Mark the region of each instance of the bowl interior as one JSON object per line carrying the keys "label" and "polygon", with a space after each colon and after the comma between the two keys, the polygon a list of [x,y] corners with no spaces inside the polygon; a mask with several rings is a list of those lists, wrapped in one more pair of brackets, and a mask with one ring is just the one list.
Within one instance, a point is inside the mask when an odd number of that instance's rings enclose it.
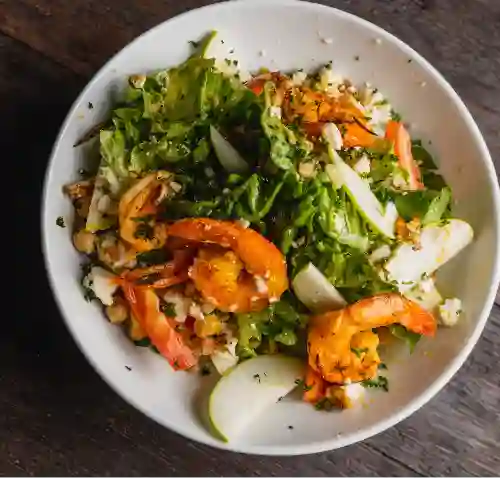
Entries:
{"label": "bowl interior", "polygon": [[[86,88],[70,112],[55,147],[47,175],[43,219],[47,267],[56,297],[68,325],[85,355],[107,382],[128,401],[161,424],[195,440],[244,452],[271,454],[299,454],[335,448],[360,440],[384,429],[410,414],[436,393],[461,365],[477,340],[492,304],[497,282],[498,229],[496,180],[491,160],[477,128],[460,100],[438,73],[415,52],[379,28],[343,12],[313,4],[253,1],[218,4],[182,15],[153,29],[125,48],[103,68]],[[227,45],[233,48],[243,67],[254,70],[264,66],[273,69],[313,68],[332,60],[335,70],[359,83],[369,81],[383,92],[411,126],[412,134],[424,141],[437,158],[442,172],[454,190],[457,201],[456,212],[474,226],[476,241],[440,273],[441,286],[448,295],[463,298],[465,314],[457,327],[440,331],[436,339],[422,341],[411,357],[402,348],[388,353],[390,389],[389,393],[375,393],[363,407],[339,413],[318,412],[292,397],[276,405],[255,424],[241,441],[225,445],[212,437],[203,422],[204,397],[214,380],[187,374],[177,374],[157,355],[134,346],[116,329],[107,323],[98,306],[84,302],[79,283],[79,258],[71,244],[69,229],[61,229],[54,223],[61,214],[71,227],[72,208],[61,192],[61,186],[77,177],[77,171],[95,160],[95,147],[73,148],[73,144],[86,130],[105,116],[112,100],[129,74],[172,66],[185,59],[189,51],[188,40],[197,39],[210,29],[217,29]]]}

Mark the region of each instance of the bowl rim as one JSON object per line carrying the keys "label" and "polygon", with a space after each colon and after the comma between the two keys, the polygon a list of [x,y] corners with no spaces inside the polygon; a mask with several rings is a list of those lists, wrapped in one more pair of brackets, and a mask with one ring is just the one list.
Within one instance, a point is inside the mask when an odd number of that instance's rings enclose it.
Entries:
{"label": "bowl rim", "polygon": [[[295,456],[330,451],[360,442],[383,432],[403,421],[422,407],[442,390],[463,365],[481,336],[493,306],[500,280],[500,190],[493,161],[483,135],[467,107],[458,94],[439,71],[413,48],[394,35],[375,24],[356,15],[333,7],[300,0],[228,0],[190,10],[161,22],[145,31],[115,53],[93,76],[78,95],[63,121],[56,138],[47,164],[42,191],[41,222],[42,251],[49,284],[60,314],[73,339],[88,362],[106,383],[126,402],[149,418],[165,428],[187,439],[222,450],[253,455],[274,456]],[[444,367],[442,373],[418,396],[386,418],[366,428],[333,438],[300,445],[250,445],[212,441],[204,437],[195,438],[180,425],[167,425],[156,418],[139,402],[135,401],[119,388],[115,383],[87,352],[85,347],[73,332],[73,321],[66,312],[63,306],[62,293],[57,285],[58,279],[52,272],[46,226],[46,214],[49,201],[49,188],[52,168],[62,140],[69,126],[70,121],[76,110],[81,104],[86,93],[100,78],[110,70],[118,57],[132,46],[141,43],[142,38],[167,28],[169,24],[204,11],[233,8],[245,5],[255,7],[294,4],[298,7],[319,14],[324,13],[333,14],[341,19],[356,23],[406,52],[433,76],[435,81],[446,93],[458,110],[479,150],[481,158],[487,169],[487,180],[491,193],[494,209],[492,220],[495,232],[495,260],[487,297],[483,305],[477,322],[468,338],[455,358]]]}

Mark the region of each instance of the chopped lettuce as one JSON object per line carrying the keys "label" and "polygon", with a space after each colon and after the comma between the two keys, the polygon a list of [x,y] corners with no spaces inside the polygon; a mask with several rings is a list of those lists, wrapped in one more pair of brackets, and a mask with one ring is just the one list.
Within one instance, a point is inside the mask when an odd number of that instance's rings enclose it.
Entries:
{"label": "chopped lettuce", "polygon": [[429,190],[413,191],[395,195],[394,200],[400,216],[407,221],[417,217],[421,219],[423,225],[429,224],[434,222],[438,222],[448,217],[450,215],[452,195],[450,187],[444,187],[439,191]]}
{"label": "chopped lettuce", "polygon": [[280,115],[275,113],[272,103],[272,97],[275,90],[273,82],[267,82],[264,89],[265,103],[265,108],[262,114],[261,120],[262,128],[269,142],[269,157],[273,164],[280,169],[289,170],[295,168],[299,161],[308,157],[313,146],[300,134],[295,132],[283,123]]}
{"label": "chopped lettuce", "polygon": [[239,333],[239,337],[237,349],[240,356],[247,357],[257,354],[262,343],[265,339],[267,344],[279,343],[287,347],[291,347],[295,346],[299,337],[303,334],[307,321],[307,316],[299,312],[300,308],[299,304],[290,294],[286,294],[280,301],[270,305],[269,307],[261,311],[255,313],[241,314],[237,314],[237,322]]}

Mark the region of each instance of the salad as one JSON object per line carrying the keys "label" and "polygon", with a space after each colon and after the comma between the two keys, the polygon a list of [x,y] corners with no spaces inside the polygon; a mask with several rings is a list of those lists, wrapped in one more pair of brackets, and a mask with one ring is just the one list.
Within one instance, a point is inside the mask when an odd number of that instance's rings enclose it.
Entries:
{"label": "salad", "polygon": [[82,283],[86,299],[101,302],[105,316],[138,346],[153,349],[177,371],[216,372],[222,376],[211,394],[209,412],[214,427],[225,440],[237,437],[257,414],[299,386],[305,401],[319,409],[349,408],[360,402],[365,389],[389,390],[380,345],[404,341],[411,352],[423,336],[435,336],[438,324],[451,327],[460,319],[461,300],[440,295],[434,273],[472,241],[473,231],[468,223],[452,216],[452,193],[423,144],[410,136],[409,129],[381,92],[368,84],[357,86],[335,72],[331,62],[310,73],[300,70],[288,73],[263,69],[253,75],[244,71],[236,60],[210,57],[216,45],[224,43],[214,31],[193,46],[193,54],[178,67],[130,77],[121,101],[115,104],[108,119],[94,128],[78,144],[92,140],[99,144],[100,163],[63,189],[74,205],[73,244],[84,256]]}

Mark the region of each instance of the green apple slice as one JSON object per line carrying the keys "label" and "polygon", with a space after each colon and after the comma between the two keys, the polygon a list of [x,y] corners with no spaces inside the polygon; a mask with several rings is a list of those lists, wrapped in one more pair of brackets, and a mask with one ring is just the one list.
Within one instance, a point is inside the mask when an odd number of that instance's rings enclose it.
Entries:
{"label": "green apple slice", "polygon": [[232,441],[240,437],[251,424],[267,409],[295,388],[297,379],[303,379],[305,370],[305,362],[297,358],[281,355],[261,355],[243,362],[228,372],[218,381],[211,394],[209,402],[209,417],[212,425],[217,434],[225,441]]}
{"label": "green apple slice", "polygon": [[340,293],[328,280],[320,270],[315,267],[312,263],[308,263],[293,279],[292,286],[296,296],[305,306],[313,312],[319,313],[331,310],[339,309],[344,307],[348,304]]}
{"label": "green apple slice", "polygon": [[326,166],[326,172],[334,185],[338,187],[344,187],[349,197],[365,220],[376,231],[391,239],[394,238],[394,227],[398,214],[396,208],[393,203],[388,203],[385,209],[381,203],[372,192],[367,181],[363,180],[352,168],[343,161],[337,153],[330,148],[330,155],[334,162]]}
{"label": "green apple slice", "polygon": [[387,261],[384,267],[389,281],[396,283],[400,291],[404,293],[412,288],[423,279],[431,274],[455,256],[473,240],[473,229],[467,222],[457,219],[452,219],[444,224],[432,224],[423,228],[420,234],[420,239],[418,247],[411,243],[402,243],[395,250],[392,257]]}

